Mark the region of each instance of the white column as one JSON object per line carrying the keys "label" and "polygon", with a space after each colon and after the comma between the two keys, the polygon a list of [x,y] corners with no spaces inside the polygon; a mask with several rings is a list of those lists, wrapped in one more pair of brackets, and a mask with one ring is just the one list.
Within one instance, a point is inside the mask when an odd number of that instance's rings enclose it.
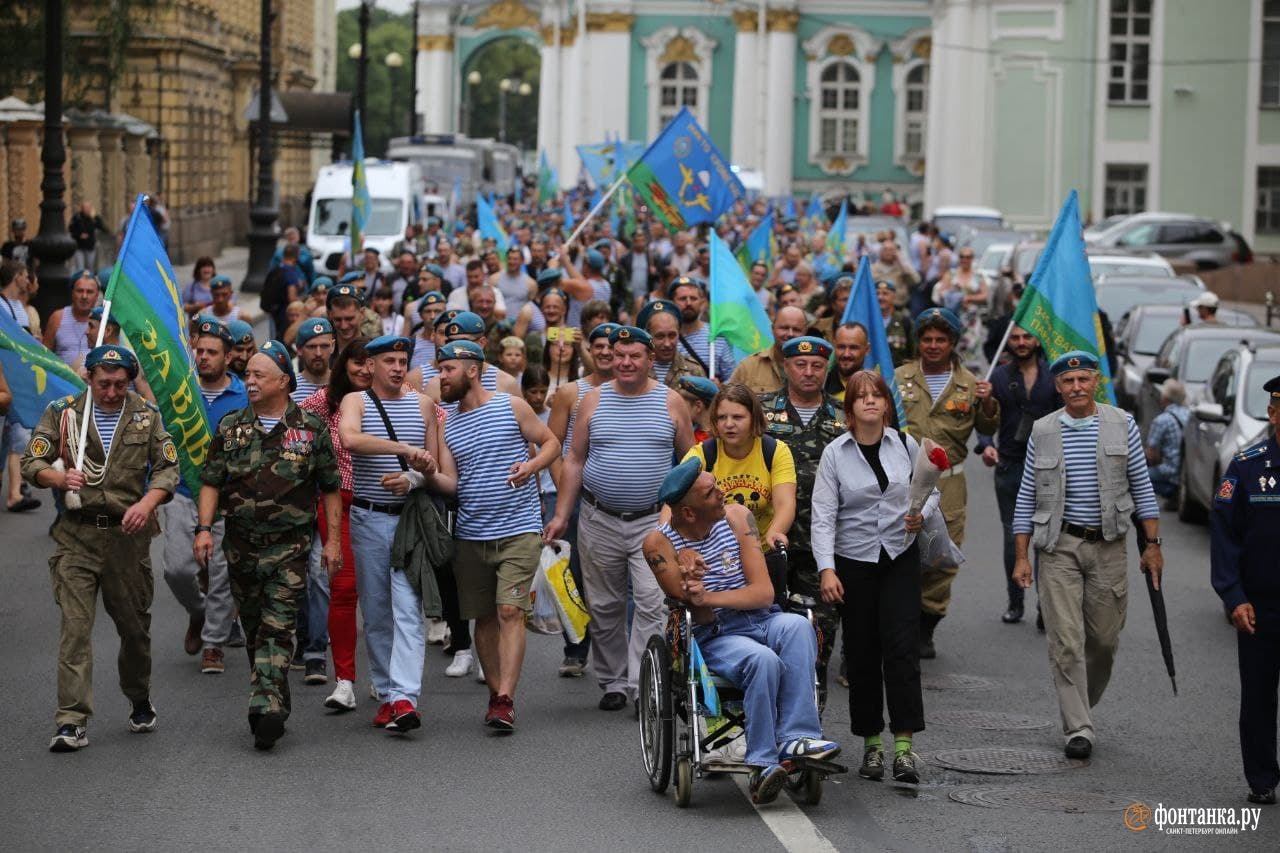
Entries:
{"label": "white column", "polygon": [[444,133],[454,131],[458,118],[454,98],[454,82],[453,59],[454,43],[447,9],[427,7],[424,3],[419,10],[418,67],[418,96],[415,109],[422,117],[422,126],[425,133]]}
{"label": "white column", "polygon": [[[795,31],[772,31],[767,34],[766,41],[768,64],[767,95],[763,106],[767,105],[781,116],[794,111],[796,36]],[[765,193],[771,197],[790,193],[792,183],[794,136],[787,121],[783,119],[774,126],[766,128],[764,162]],[[770,116],[760,114],[757,120],[769,122]]]}
{"label": "white column", "polygon": [[[990,42],[989,0],[938,0],[935,7],[931,54],[927,149],[924,198],[926,217],[939,206],[951,204],[984,204],[990,201],[987,161],[982,157],[974,157],[972,152],[989,150],[987,139],[992,122],[989,105],[989,65],[986,50]],[[965,145],[956,145],[945,128],[965,127],[968,139]]]}
{"label": "white column", "polygon": [[763,168],[763,157],[759,147],[760,134],[757,123],[760,119],[759,98],[760,87],[758,77],[762,70],[758,47],[759,38],[756,32],[738,30],[735,39],[735,48],[730,156],[733,163],[741,167],[759,170]]}
{"label": "white column", "polygon": [[544,42],[540,50],[541,64],[539,83],[538,128],[538,150],[547,152],[548,158],[555,159],[559,154],[561,111],[561,50],[554,40],[554,33],[551,45]]}
{"label": "white column", "polygon": [[630,63],[631,36],[629,32],[594,31],[587,34],[586,59],[588,73],[585,82],[584,96],[589,106],[583,118],[581,143],[602,142],[607,132],[611,137],[615,132],[627,139],[629,125]]}
{"label": "white column", "polygon": [[562,49],[560,58],[561,66],[561,112],[559,148],[558,152],[549,152],[553,165],[557,168],[561,186],[566,188],[576,184],[581,164],[574,146],[587,142],[583,129],[585,82],[588,65],[585,61],[587,36],[584,20],[573,33],[574,40],[572,46]]}

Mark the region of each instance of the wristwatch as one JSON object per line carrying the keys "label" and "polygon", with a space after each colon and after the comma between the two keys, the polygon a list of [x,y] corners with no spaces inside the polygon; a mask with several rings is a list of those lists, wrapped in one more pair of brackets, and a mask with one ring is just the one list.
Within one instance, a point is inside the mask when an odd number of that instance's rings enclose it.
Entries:
{"label": "wristwatch", "polygon": [[1151,537],[1146,540],[1148,546],[1149,545],[1162,546],[1162,541],[1163,541],[1161,537]]}
{"label": "wristwatch", "polygon": [[194,529],[194,533],[198,534],[202,532],[211,532],[213,528],[209,525],[197,524]]}

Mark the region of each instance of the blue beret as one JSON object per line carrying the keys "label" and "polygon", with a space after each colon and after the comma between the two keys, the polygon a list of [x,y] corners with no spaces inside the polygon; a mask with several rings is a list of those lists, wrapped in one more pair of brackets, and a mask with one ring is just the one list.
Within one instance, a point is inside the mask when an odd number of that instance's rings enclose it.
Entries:
{"label": "blue beret", "polygon": [[660,299],[647,302],[638,313],[636,324],[641,328],[647,329],[648,324],[653,317],[658,314],[669,313],[678,324],[681,319],[681,312],[679,306],[667,299]]}
{"label": "blue beret", "polygon": [[230,348],[235,342],[231,333],[227,326],[215,319],[205,317],[201,318],[196,328],[195,336],[212,336],[224,341]]}
{"label": "blue beret", "polygon": [[794,231],[798,230],[799,226],[799,222],[795,219],[787,219],[784,223],[785,230],[790,231]]}
{"label": "blue beret", "polygon": [[226,324],[228,329],[232,336],[233,340],[236,344],[251,343],[255,343],[253,329],[251,325],[245,321],[237,319],[231,321]]}
{"label": "blue beret", "polygon": [[411,354],[413,347],[413,342],[405,336],[382,335],[369,342],[366,346],[367,355],[374,356],[389,353],[403,352],[407,355]]}
{"label": "blue beret", "polygon": [[567,303],[569,299],[568,294],[563,290],[557,287],[549,287],[538,296],[537,301],[540,306],[547,296],[557,296]]}
{"label": "blue beret", "polygon": [[366,246],[362,248],[364,253],[371,253],[376,256],[380,254],[379,250],[373,246]]}
{"label": "blue beret", "polygon": [[259,354],[267,355],[289,379],[289,388],[290,392],[297,389],[297,381],[290,352],[284,344],[277,340],[272,339],[265,342],[259,350]]}
{"label": "blue beret", "polygon": [[480,335],[485,334],[486,330],[484,322],[477,314],[469,311],[461,311],[454,317],[445,330],[446,338],[461,335]]}
{"label": "blue beret", "polygon": [[427,219],[427,226],[440,225],[440,219],[435,216],[429,216]]}
{"label": "blue beret", "polygon": [[679,287],[686,286],[694,286],[700,289],[704,293],[706,293],[706,285],[701,279],[686,275],[680,275],[671,282],[667,289],[667,298],[673,298],[676,291]]}
{"label": "blue beret", "polygon": [[232,288],[232,281],[227,275],[215,275],[210,281],[209,286],[210,290],[217,289],[223,287]]}
{"label": "blue beret", "polygon": [[822,338],[813,336],[801,336],[787,341],[782,347],[782,354],[784,358],[788,358],[800,356],[814,356],[824,358],[828,358],[834,350],[831,343]]}
{"label": "blue beret", "polygon": [[612,241],[608,238],[601,238],[592,244],[593,248],[600,250],[611,250],[613,246]]}
{"label": "blue beret", "polygon": [[451,322],[460,314],[465,313],[460,309],[448,309],[440,314],[433,323],[433,327],[437,327]]}
{"label": "blue beret", "polygon": [[619,324],[611,322],[605,322],[598,325],[592,330],[588,336],[588,341],[593,341],[601,337],[611,338],[612,333],[621,327]]}
{"label": "blue beret", "polygon": [[599,271],[604,269],[605,263],[605,259],[602,253],[595,249],[589,249],[586,253],[586,264],[593,269]]}
{"label": "blue beret", "polygon": [[536,281],[539,287],[555,284],[561,280],[563,276],[563,271],[558,268],[549,268],[541,271],[537,276]]}
{"label": "blue beret", "polygon": [[420,313],[425,308],[429,306],[446,303],[446,297],[439,291],[433,290],[425,293],[419,301],[417,309]]}
{"label": "blue beret", "polygon": [[892,281],[884,280],[880,280],[876,282],[876,289],[885,288],[892,292],[896,292],[896,285]]}
{"label": "blue beret", "polygon": [[363,306],[363,294],[362,289],[348,282],[344,275],[343,282],[334,287],[329,288],[326,294],[326,307],[331,306],[334,300],[340,297],[352,297]]}
{"label": "blue beret", "polygon": [[610,344],[625,343],[641,343],[648,347],[652,347],[652,340],[650,335],[644,330],[634,326],[625,326],[621,325],[611,331],[609,337]]}
{"label": "blue beret", "polygon": [[839,267],[829,266],[823,266],[819,275],[819,279],[822,285],[829,291],[833,289],[837,280],[848,275]]}
{"label": "blue beret", "polygon": [[915,319],[914,323],[917,336],[926,329],[943,326],[953,336],[958,338],[963,324],[953,311],[944,307],[933,307],[922,311]]}
{"label": "blue beret", "polygon": [[349,271],[341,277],[338,284],[347,284],[358,281],[362,281],[364,278],[364,273],[361,271]]}
{"label": "blue beret", "polygon": [[719,392],[719,388],[714,381],[706,377],[690,375],[682,375],[677,382],[679,389],[694,395],[705,403],[709,404]]}
{"label": "blue beret", "polygon": [[135,355],[128,349],[119,345],[109,344],[93,348],[86,356],[84,364],[87,371],[98,365],[105,365],[124,368],[127,374],[131,380],[137,377],[139,366]]}
{"label": "blue beret", "polygon": [[86,278],[93,280],[101,290],[102,285],[101,281],[97,275],[87,268],[85,269],[80,269],[72,273],[68,280],[72,285],[81,279]]}
{"label": "blue beret", "polygon": [[327,318],[321,317],[317,318],[308,318],[303,322],[296,335],[296,344],[299,349],[316,336],[335,334],[332,326]]}
{"label": "blue beret", "polygon": [[326,292],[334,286],[333,280],[328,276],[321,275],[316,277],[304,288],[304,295],[310,295],[321,287],[325,288]]}
{"label": "blue beret", "polygon": [[682,462],[671,469],[665,477],[660,487],[658,495],[659,501],[673,507],[682,500],[702,472],[702,463],[698,458],[694,457]]}
{"label": "blue beret", "polygon": [[477,343],[467,340],[449,342],[438,350],[437,361],[456,360],[471,360],[483,363],[485,359],[483,350]]}
{"label": "blue beret", "polygon": [[432,263],[424,266],[423,269],[430,274],[441,280],[445,277],[445,270],[437,264]]}
{"label": "blue beret", "polygon": [[[98,305],[93,308],[90,313],[90,319],[93,319],[101,321],[104,313],[104,306]],[[107,322],[109,326],[113,325],[119,328],[120,324],[114,315],[108,315]]]}
{"label": "blue beret", "polygon": [[1096,356],[1088,352],[1076,350],[1065,353],[1053,361],[1050,367],[1051,374],[1056,377],[1068,371],[1081,370],[1099,370],[1099,361]]}

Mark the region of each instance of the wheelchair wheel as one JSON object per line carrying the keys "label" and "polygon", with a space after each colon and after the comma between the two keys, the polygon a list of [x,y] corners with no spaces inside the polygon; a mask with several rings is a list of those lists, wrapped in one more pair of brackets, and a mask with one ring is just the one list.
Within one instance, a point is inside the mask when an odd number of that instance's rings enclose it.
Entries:
{"label": "wheelchair wheel", "polygon": [[816,805],[820,803],[822,795],[822,786],[823,778],[817,771],[807,770],[802,772],[795,777],[788,780],[787,787],[792,793],[795,800],[802,804],[809,805]]}
{"label": "wheelchair wheel", "polygon": [[670,651],[664,638],[658,635],[650,638],[642,659],[639,686],[640,734],[645,769],[653,792],[664,793],[669,785],[673,750],[673,729],[671,671]]}
{"label": "wheelchair wheel", "polygon": [[683,808],[687,807],[691,803],[693,783],[692,760],[688,757],[682,756],[676,760],[675,769],[675,801],[677,806]]}

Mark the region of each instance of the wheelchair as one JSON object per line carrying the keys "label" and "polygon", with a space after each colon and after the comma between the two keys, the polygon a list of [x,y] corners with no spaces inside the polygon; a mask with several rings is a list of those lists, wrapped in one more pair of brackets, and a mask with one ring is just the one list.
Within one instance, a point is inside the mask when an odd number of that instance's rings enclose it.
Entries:
{"label": "wheelchair", "polygon": [[[638,702],[641,746],[645,771],[653,791],[663,795],[674,780],[676,805],[683,808],[691,803],[694,779],[713,773],[749,774],[753,768],[745,763],[719,762],[710,765],[706,760],[708,751],[721,748],[746,735],[741,689],[712,672],[711,681],[720,700],[720,715],[714,718],[704,702],[699,675],[691,661],[688,640],[693,634],[693,612],[678,600],[667,598],[669,616],[665,631],[650,638],[641,661]],[[828,776],[847,772],[847,767],[826,759],[799,758],[785,760],[782,765],[788,772],[787,789],[800,804],[817,805],[821,799],[823,782]],[[780,578],[775,565],[770,565],[770,575],[775,587],[775,599],[785,602],[784,609],[807,616],[812,625],[815,599],[797,594],[785,595],[785,551]],[[815,703],[817,698],[817,677],[814,681]],[[820,647],[823,639],[815,624]]]}

